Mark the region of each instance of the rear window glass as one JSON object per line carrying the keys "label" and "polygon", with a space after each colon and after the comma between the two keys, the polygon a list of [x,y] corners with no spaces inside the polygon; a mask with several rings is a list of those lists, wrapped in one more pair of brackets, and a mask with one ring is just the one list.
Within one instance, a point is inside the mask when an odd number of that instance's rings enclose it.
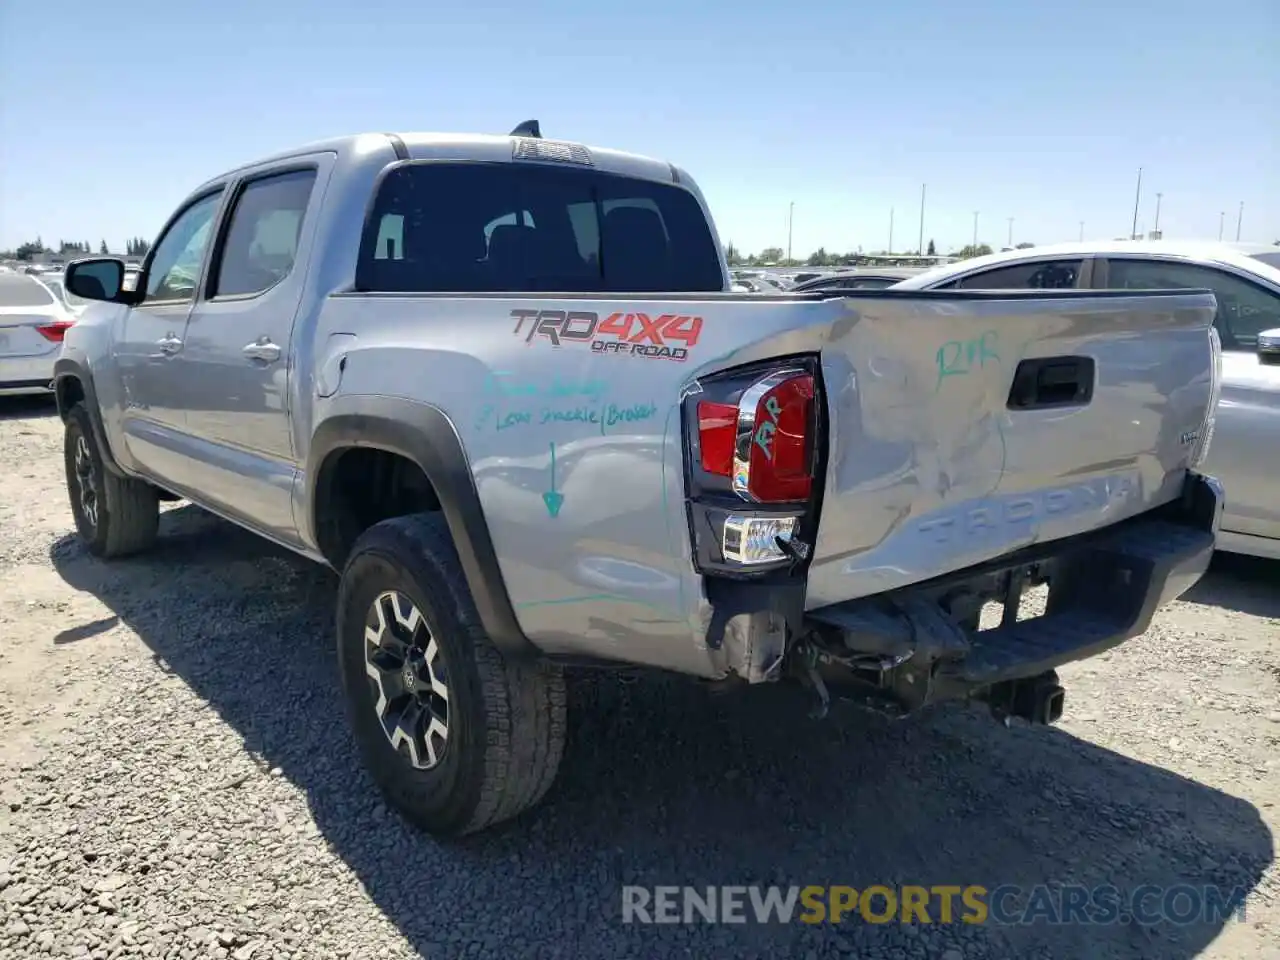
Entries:
{"label": "rear window glass", "polygon": [[15,275],[13,276],[0,276],[0,307],[15,307],[46,306],[57,302],[49,290],[36,281],[25,275]]}
{"label": "rear window glass", "polygon": [[546,165],[430,162],[405,164],[390,171],[381,183],[362,242],[357,275],[358,290],[398,292],[711,292],[723,289],[719,256],[703,212],[693,195],[677,186],[605,174],[589,169]]}

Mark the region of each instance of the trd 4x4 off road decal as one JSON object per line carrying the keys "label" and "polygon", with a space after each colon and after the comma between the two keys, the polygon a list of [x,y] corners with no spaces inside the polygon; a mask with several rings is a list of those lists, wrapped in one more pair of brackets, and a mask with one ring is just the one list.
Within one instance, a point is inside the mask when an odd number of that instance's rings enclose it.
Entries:
{"label": "trd 4x4 off road decal", "polygon": [[645,313],[614,313],[603,319],[595,312],[551,310],[515,309],[510,313],[516,320],[514,335],[524,334],[526,343],[533,343],[537,339],[546,339],[555,347],[589,342],[592,352],[682,361],[687,359],[689,349],[696,345],[704,319],[698,316],[666,314],[651,318]]}

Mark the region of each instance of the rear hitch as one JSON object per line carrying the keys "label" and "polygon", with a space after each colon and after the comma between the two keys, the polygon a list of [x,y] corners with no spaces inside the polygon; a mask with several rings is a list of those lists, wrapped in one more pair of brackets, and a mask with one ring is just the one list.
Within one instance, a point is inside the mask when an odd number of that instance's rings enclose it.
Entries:
{"label": "rear hitch", "polygon": [[1050,725],[1061,719],[1065,702],[1065,690],[1060,684],[1056,671],[1049,671],[1037,676],[994,684],[984,697],[994,716],[1001,720],[1016,717],[1033,724]]}

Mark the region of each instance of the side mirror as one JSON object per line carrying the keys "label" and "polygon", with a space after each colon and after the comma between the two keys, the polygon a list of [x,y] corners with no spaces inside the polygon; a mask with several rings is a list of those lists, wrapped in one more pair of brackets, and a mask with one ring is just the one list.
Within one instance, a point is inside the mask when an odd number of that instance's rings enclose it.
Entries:
{"label": "side mirror", "polygon": [[1256,350],[1260,363],[1267,365],[1280,365],[1280,327],[1260,332],[1257,338]]}
{"label": "side mirror", "polygon": [[70,293],[85,299],[112,302],[126,302],[129,293],[124,290],[125,265],[122,260],[111,258],[89,258],[74,261],[67,265],[64,278],[65,289]]}

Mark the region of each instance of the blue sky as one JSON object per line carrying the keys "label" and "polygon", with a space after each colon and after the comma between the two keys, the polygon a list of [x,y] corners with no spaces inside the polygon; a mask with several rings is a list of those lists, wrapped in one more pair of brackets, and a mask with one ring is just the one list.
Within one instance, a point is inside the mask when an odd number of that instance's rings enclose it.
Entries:
{"label": "blue sky", "polygon": [[884,248],[895,208],[894,248],[916,246],[922,183],[927,183],[925,234],[945,250],[969,242],[977,209],[980,238],[998,247],[1007,240],[1011,216],[1014,242],[1069,239],[1127,235],[1132,222],[1136,168],[1145,167],[1139,227],[1153,228],[1157,190],[1163,194],[1160,223],[1167,236],[1217,237],[1221,210],[1233,239],[1239,203],[1245,202],[1241,239],[1272,242],[1280,236],[1280,8],[1276,0],[1090,0],[1054,5],[1011,0],[791,3],[546,1],[525,3],[298,0],[138,0],[122,4],[69,0],[54,4],[0,0],[0,248],[40,236],[122,244],[129,235],[153,236],[169,212],[199,181],[256,156],[326,136],[370,130],[507,131],[522,119],[538,117],[546,135],[651,154],[682,164],[703,186],[723,237],[746,251],[786,243],[788,203],[795,202],[793,250]]}

